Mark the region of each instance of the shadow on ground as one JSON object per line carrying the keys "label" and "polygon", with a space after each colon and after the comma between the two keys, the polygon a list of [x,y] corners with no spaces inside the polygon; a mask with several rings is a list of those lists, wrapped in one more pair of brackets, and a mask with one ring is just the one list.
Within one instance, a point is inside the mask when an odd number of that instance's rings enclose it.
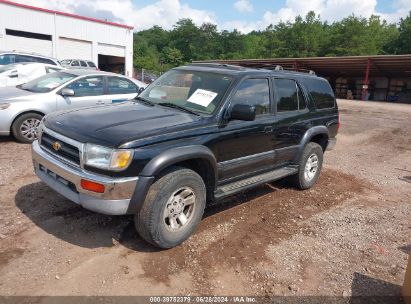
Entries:
{"label": "shadow on ground", "polygon": [[0,143],[7,142],[15,142],[15,139],[11,136],[0,136]]}
{"label": "shadow on ground", "polygon": [[[21,187],[18,191],[15,197],[16,206],[34,223],[43,230],[62,240],[81,247],[88,248],[111,247],[117,242],[132,250],[143,252],[149,252],[158,251],[159,249],[146,243],[136,232],[132,216],[109,216],[96,213],[87,210],[66,199],[51,189],[45,183],[38,182]],[[245,203],[250,200],[274,191],[271,185],[256,188],[245,193],[234,196],[220,204],[208,207],[205,212],[204,217],[211,216],[234,206]],[[281,183],[276,183],[276,187],[286,187]]]}
{"label": "shadow on ground", "polygon": [[401,286],[367,276],[356,272],[354,275],[351,288],[352,288],[352,297],[350,300],[351,304],[367,303],[390,304],[395,304],[404,303],[401,294]]}

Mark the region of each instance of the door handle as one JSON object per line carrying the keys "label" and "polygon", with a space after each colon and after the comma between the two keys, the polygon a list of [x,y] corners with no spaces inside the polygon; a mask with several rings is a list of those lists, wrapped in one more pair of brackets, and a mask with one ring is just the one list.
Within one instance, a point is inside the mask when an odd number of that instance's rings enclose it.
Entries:
{"label": "door handle", "polygon": [[95,103],[98,105],[105,104],[105,102],[100,100]]}
{"label": "door handle", "polygon": [[271,133],[273,131],[273,127],[271,126],[267,126],[264,128],[264,132],[267,133]]}

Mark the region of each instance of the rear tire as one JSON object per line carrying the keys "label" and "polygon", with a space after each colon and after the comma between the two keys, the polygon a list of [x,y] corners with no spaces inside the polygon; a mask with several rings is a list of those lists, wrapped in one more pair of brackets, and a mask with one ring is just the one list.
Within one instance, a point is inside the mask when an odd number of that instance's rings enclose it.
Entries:
{"label": "rear tire", "polygon": [[16,140],[22,143],[31,143],[37,139],[37,129],[43,116],[37,113],[27,113],[18,117],[13,123],[11,129],[12,133]]}
{"label": "rear tire", "polygon": [[317,181],[319,177],[322,168],[323,158],[323,152],[322,147],[318,144],[313,142],[309,142],[305,147],[301,156],[299,163],[299,169],[297,174],[293,175],[288,178],[289,182],[294,186],[302,190],[308,189],[312,187]]}
{"label": "rear tire", "polygon": [[172,167],[161,175],[153,184],[150,188],[142,207],[139,213],[135,215],[134,219],[136,230],[144,240],[160,248],[169,248],[177,246],[186,240],[195,230],[202,218],[206,202],[206,187],[201,177],[195,172],[189,169],[178,167]]}

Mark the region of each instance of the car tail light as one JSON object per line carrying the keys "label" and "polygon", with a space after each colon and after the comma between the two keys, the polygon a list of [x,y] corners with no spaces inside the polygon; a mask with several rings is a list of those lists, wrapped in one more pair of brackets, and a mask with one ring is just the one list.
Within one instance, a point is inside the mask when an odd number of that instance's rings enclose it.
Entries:
{"label": "car tail light", "polygon": [[105,186],[102,184],[86,180],[82,179],[81,180],[81,187],[86,190],[98,193],[104,193],[105,191]]}

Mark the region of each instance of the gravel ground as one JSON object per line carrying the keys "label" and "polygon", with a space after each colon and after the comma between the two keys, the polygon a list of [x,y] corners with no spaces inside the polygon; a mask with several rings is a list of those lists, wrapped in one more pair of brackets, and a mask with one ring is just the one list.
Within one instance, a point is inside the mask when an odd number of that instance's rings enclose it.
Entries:
{"label": "gravel ground", "polygon": [[326,154],[324,169],[318,184],[312,190],[298,191],[281,182],[268,184],[230,198],[224,204],[208,208],[205,217],[194,235],[181,246],[168,250],[159,250],[143,242],[134,229],[131,217],[110,217],[89,212],[68,201],[40,182],[33,173],[29,146],[16,143],[7,137],[0,140],[0,295],[255,295],[325,295],[330,296],[399,295],[411,246],[411,105],[345,101],[339,100],[342,124],[336,149]]}

